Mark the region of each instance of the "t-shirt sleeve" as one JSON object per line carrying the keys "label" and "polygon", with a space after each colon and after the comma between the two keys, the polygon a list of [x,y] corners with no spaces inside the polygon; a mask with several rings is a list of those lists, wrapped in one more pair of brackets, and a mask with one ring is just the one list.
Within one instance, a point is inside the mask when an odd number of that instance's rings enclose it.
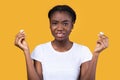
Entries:
{"label": "t-shirt sleeve", "polygon": [[34,61],[35,60],[42,62],[42,47],[41,46],[37,46],[33,51],[31,55],[31,57]]}
{"label": "t-shirt sleeve", "polygon": [[81,59],[81,63],[83,63],[91,60],[92,58],[92,54],[89,48],[85,46],[83,46]]}

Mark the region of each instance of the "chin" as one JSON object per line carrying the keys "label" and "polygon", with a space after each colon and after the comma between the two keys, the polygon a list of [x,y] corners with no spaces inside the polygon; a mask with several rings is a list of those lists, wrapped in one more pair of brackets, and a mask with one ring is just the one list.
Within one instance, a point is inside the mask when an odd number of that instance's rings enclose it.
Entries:
{"label": "chin", "polygon": [[62,38],[55,38],[56,41],[62,42],[67,40],[68,39]]}
{"label": "chin", "polygon": [[57,39],[59,38],[55,39],[57,41],[64,41],[64,39]]}

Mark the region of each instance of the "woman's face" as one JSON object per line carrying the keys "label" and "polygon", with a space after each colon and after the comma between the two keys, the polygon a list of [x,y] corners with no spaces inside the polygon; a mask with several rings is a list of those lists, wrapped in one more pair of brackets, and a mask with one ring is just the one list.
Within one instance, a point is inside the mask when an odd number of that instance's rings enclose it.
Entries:
{"label": "woman's face", "polygon": [[70,39],[69,38],[69,36],[73,27],[74,22],[73,24],[72,19],[73,18],[69,15],[70,14],[64,11],[61,12],[57,11],[56,12],[55,11],[51,17],[50,22],[50,26],[51,32],[55,39],[55,40],[62,41]]}

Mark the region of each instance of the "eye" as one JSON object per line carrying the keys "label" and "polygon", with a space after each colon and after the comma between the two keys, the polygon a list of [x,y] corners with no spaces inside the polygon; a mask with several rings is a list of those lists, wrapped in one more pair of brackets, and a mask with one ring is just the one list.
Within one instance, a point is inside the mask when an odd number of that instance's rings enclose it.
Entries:
{"label": "eye", "polygon": [[52,25],[57,25],[57,22],[53,22]]}
{"label": "eye", "polygon": [[67,26],[69,24],[67,23],[63,23],[64,26]]}

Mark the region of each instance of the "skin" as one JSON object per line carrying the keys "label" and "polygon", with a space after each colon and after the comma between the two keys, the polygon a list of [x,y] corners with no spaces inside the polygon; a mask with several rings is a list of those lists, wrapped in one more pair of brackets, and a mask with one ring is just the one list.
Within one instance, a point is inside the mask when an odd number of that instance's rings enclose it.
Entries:
{"label": "skin", "polygon": [[55,12],[52,16],[50,20],[50,28],[51,32],[55,39],[52,41],[52,45],[55,50],[62,52],[69,50],[72,46],[73,42],[72,43],[69,39],[69,36],[73,28],[74,21],[73,23],[72,20],[72,19],[70,15],[69,16],[67,12]]}
{"label": "skin", "polygon": [[[59,11],[55,12],[54,13],[51,17],[50,20],[50,28],[51,32],[54,37],[54,40],[52,41],[52,45],[54,49],[60,52],[63,52],[68,50],[72,47],[73,43],[73,42],[69,40],[69,36],[73,28],[74,22],[72,22],[72,17],[66,12],[57,12]],[[26,61],[27,71],[28,76],[28,80],[43,80],[42,70],[42,66],[40,62],[34,60],[33,62],[31,58],[30,57],[30,51],[27,43],[25,39],[25,33],[23,32],[19,32],[16,36],[15,41],[15,45],[21,49],[24,53]],[[92,60],[84,63],[79,67],[81,68],[79,80],[95,80],[95,75],[97,63],[98,58],[101,52],[108,47],[108,38],[104,35],[99,35],[99,39],[97,40],[95,50],[94,48]]]}

